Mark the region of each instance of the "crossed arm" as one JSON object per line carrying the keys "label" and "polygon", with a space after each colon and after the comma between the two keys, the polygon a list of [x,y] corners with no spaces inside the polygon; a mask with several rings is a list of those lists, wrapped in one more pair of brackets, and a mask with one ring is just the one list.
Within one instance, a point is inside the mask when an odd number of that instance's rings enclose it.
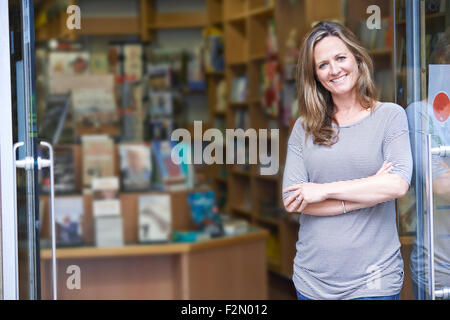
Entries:
{"label": "crossed arm", "polygon": [[375,175],[366,178],[320,184],[314,183],[305,183],[293,185],[283,190],[283,192],[292,192],[284,201],[284,205],[287,211],[292,213],[296,212],[320,216],[329,216],[342,214],[344,210],[342,203],[344,200],[346,212],[369,207],[383,202],[402,197],[408,190],[409,184],[398,175],[389,172],[392,167],[392,163],[385,163]]}

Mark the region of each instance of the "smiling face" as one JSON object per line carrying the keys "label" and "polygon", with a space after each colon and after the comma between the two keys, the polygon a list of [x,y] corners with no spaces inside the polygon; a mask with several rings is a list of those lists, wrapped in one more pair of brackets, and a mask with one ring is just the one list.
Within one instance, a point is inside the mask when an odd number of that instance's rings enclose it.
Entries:
{"label": "smiling face", "polygon": [[355,57],[342,40],[335,36],[327,36],[318,42],[314,48],[314,67],[317,78],[325,89],[329,91],[333,97],[341,97],[353,93],[356,89],[356,85],[359,75],[358,64]]}

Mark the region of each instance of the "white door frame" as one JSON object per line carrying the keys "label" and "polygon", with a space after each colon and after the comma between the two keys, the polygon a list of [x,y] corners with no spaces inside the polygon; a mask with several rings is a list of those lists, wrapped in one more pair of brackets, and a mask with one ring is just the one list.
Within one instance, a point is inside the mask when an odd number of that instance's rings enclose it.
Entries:
{"label": "white door frame", "polygon": [[18,271],[17,248],[17,230],[15,204],[16,187],[13,183],[13,176],[15,168],[13,160],[12,112],[11,86],[10,45],[9,14],[9,6],[8,1],[1,0],[0,3],[0,104],[0,168],[1,178],[0,183],[1,191],[0,195],[1,199],[1,276],[2,298],[6,300],[11,300],[18,299]]}

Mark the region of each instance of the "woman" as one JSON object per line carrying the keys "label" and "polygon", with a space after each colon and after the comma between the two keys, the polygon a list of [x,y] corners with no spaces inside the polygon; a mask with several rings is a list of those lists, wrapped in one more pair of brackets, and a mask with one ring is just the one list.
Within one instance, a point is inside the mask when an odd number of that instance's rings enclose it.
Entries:
{"label": "woman", "polygon": [[366,50],[360,45],[353,33],[336,22],[321,22],[314,27],[305,38],[300,53],[298,68],[299,119],[295,123],[288,142],[288,149],[283,181],[283,200],[287,212],[301,213],[293,280],[299,299],[398,299],[403,281],[403,263],[396,226],[395,205],[394,199],[403,196],[408,190],[412,172],[412,162],[407,119],[404,109],[396,104],[377,101],[372,76],[372,62]]}

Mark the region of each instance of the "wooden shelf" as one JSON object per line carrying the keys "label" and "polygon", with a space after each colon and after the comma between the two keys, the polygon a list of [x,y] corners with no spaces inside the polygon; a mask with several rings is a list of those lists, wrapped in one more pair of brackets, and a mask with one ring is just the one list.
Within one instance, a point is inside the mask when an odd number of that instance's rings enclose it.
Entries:
{"label": "wooden shelf", "polygon": [[274,6],[268,6],[270,7],[265,7],[253,9],[249,11],[249,16],[259,18],[259,17],[270,18],[274,16],[275,9]]}
{"label": "wooden shelf", "polygon": [[226,184],[228,182],[226,178],[220,177],[214,177],[214,180],[221,183]]}
{"label": "wooden shelf", "polygon": [[232,211],[237,212],[237,213],[248,217],[249,218],[253,217],[252,216],[252,213],[250,209],[239,207],[235,207],[237,206],[233,207],[232,206]]}
{"label": "wooden shelf", "polygon": [[275,227],[279,227],[279,221],[275,219],[269,218],[264,217],[260,215],[258,215],[255,217],[256,221],[257,221],[264,224],[270,225]]}
{"label": "wooden shelf", "polygon": [[235,108],[247,108],[248,106],[248,102],[229,102],[229,106]]}
{"label": "wooden shelf", "polygon": [[206,12],[191,12],[169,13],[159,13],[155,15],[154,20],[149,26],[150,29],[175,29],[198,28],[203,28],[207,26],[207,17]]}
{"label": "wooden shelf", "polygon": [[246,13],[242,13],[237,15],[227,18],[226,21],[226,22],[233,23],[245,23],[248,16],[248,14]]}
{"label": "wooden shelf", "polygon": [[368,50],[368,53],[374,57],[379,56],[384,56],[391,55],[393,52],[392,48],[382,48],[378,49],[374,49]]}
{"label": "wooden shelf", "polygon": [[238,169],[233,169],[232,172],[234,175],[238,175],[244,177],[250,178],[252,176],[250,171],[246,171]]}
{"label": "wooden shelf", "polygon": [[228,67],[236,68],[237,67],[246,67],[247,65],[247,59],[239,59],[241,60],[228,61],[227,63]]}
{"label": "wooden shelf", "polygon": [[[199,251],[211,248],[235,244],[244,241],[250,241],[266,238],[268,233],[266,230],[258,229],[253,227],[248,233],[240,235],[230,236],[225,236],[208,240],[189,243],[143,244],[127,245],[120,247],[103,248],[93,247],[61,248],[56,249],[57,259],[78,259],[82,258],[86,259],[95,258],[116,257],[137,256],[160,255],[170,255],[179,253],[183,253]],[[41,249],[41,259],[46,260],[51,259],[52,254],[50,249]]]}

